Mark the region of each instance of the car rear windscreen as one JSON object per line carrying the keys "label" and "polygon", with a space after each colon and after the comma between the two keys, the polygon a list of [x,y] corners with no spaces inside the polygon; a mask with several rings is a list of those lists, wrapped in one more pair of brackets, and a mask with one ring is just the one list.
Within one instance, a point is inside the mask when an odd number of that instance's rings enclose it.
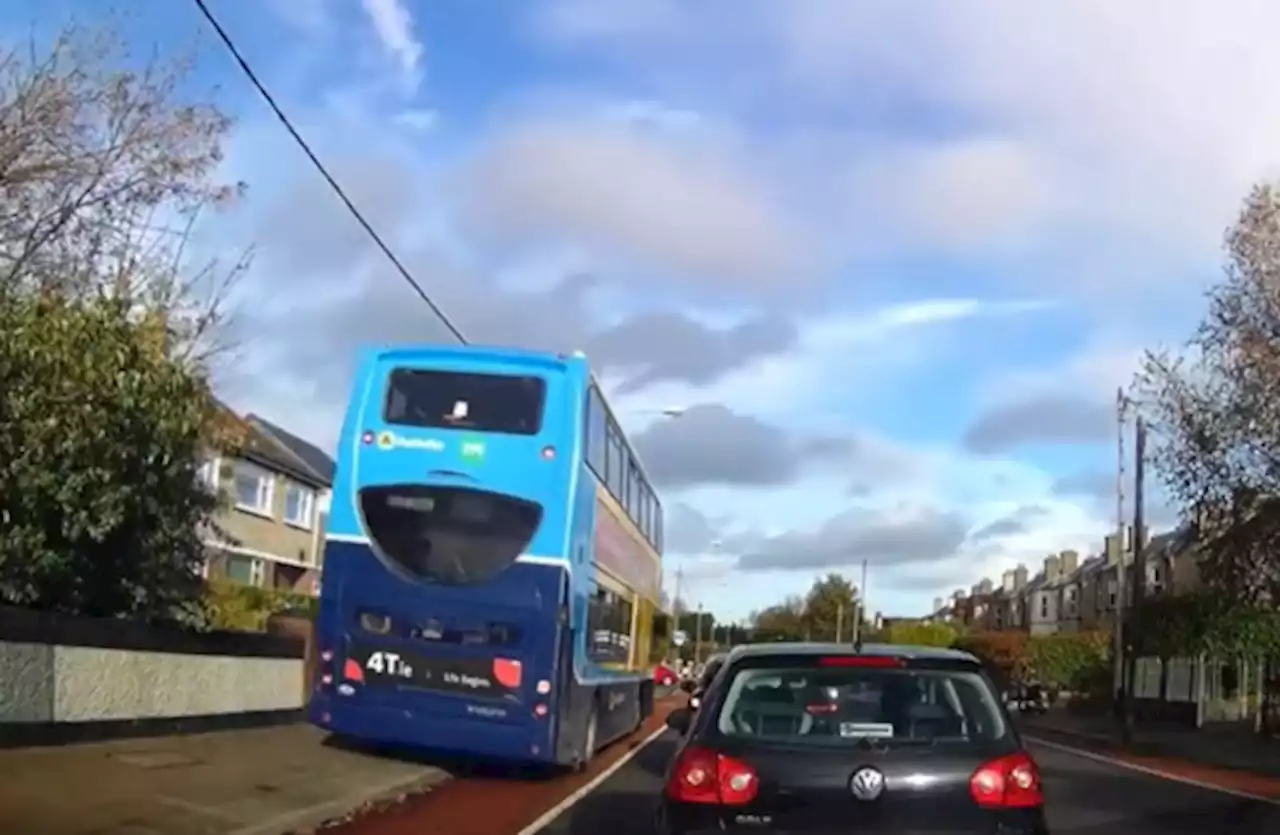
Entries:
{"label": "car rear windscreen", "polygon": [[408,577],[449,585],[470,585],[488,582],[514,563],[531,541],[542,518],[542,505],[512,496],[472,489],[406,484],[364,488],[358,492],[361,512],[377,553],[390,568]]}
{"label": "car rear windscreen", "polygon": [[520,435],[537,435],[542,425],[546,386],[541,377],[456,372],[400,368],[393,370],[389,376],[384,408],[384,419],[388,424],[433,428],[451,428]]}
{"label": "car rear windscreen", "polygon": [[1009,732],[993,690],[981,673],[960,669],[877,668],[844,666],[826,667],[798,665],[794,668],[741,668],[731,673],[716,722],[719,733],[725,736],[828,746],[851,745],[864,740],[886,744],[963,742],[988,743],[1002,738]]}

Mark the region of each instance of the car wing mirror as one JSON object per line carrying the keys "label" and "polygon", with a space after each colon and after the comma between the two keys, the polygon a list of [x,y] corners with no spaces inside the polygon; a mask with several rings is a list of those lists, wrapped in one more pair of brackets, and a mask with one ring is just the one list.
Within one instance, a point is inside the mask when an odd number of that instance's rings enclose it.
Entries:
{"label": "car wing mirror", "polygon": [[692,712],[687,708],[678,708],[669,713],[666,718],[666,724],[669,729],[673,730],[682,735],[686,734],[691,726],[692,720]]}

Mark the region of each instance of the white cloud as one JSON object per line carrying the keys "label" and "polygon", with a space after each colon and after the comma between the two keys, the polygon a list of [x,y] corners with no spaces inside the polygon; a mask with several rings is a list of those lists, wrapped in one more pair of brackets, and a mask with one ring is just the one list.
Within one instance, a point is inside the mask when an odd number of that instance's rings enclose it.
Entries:
{"label": "white cloud", "polygon": [[687,280],[750,282],[767,285],[807,281],[805,242],[798,229],[770,195],[724,147],[647,133],[620,119],[526,123],[500,135],[473,160],[460,185],[474,223],[487,232],[517,242],[556,240],[574,242],[608,256],[634,259]]}
{"label": "white cloud", "polygon": [[796,347],[731,373],[711,384],[692,387],[678,383],[662,384],[646,391],[639,399],[623,398],[618,405],[628,409],[659,405],[687,405],[706,402],[722,403],[735,410],[800,429],[819,431],[847,429],[846,401],[853,392],[869,392],[874,386],[909,368],[917,368],[948,349],[948,342],[938,333],[939,326],[982,318],[1033,314],[1050,306],[1049,301],[985,301],[969,298],[937,298],[890,305],[875,309],[840,312],[807,320]]}
{"label": "white cloud", "polygon": [[853,197],[852,216],[883,224],[889,240],[877,239],[880,247],[923,247],[942,253],[965,254],[972,250],[1018,251],[1040,241],[1046,223],[1062,210],[1060,185],[1048,159],[1039,158],[1035,148],[1011,138],[982,137],[950,142],[891,146],[855,164],[849,189]]}
{"label": "white cloud", "polygon": [[[889,206],[893,242],[910,251],[921,245],[956,251],[1016,248],[1039,237],[1057,259],[1040,272],[1060,282],[1063,260],[1104,276],[1078,275],[1072,289],[1114,292],[1123,284],[1168,285],[1171,273],[1196,283],[1196,267],[1216,259],[1220,236],[1252,179],[1280,173],[1280,112],[1268,101],[1280,64],[1271,36],[1280,26],[1280,6],[1265,0],[1170,0],[1166,3],[1087,1],[1042,5],[1009,0],[959,0],[925,5],[897,0],[797,0],[785,3],[745,0],[688,4],[642,0],[551,0],[538,29],[563,48],[592,48],[658,80],[683,72],[720,75],[732,68],[738,100],[780,100],[807,125],[829,113],[841,117],[851,105],[890,115],[926,113],[946,126],[923,152],[915,135],[875,124],[872,148],[859,143],[856,129],[843,138],[863,158],[854,160],[855,182],[865,183],[864,206]],[[837,170],[839,157],[827,156],[825,170]]]}
{"label": "white cloud", "polygon": [[412,16],[401,0],[362,0],[362,7],[372,23],[376,34],[385,52],[396,62],[408,83],[416,85],[420,75],[424,49],[414,32],[414,24]]}

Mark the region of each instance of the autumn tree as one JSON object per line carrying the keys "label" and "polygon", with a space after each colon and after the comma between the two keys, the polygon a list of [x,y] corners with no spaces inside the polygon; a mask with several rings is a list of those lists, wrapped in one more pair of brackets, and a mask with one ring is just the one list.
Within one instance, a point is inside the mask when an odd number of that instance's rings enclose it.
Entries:
{"label": "autumn tree", "polygon": [[137,70],[112,32],[72,29],[63,32],[51,46],[0,49],[0,602],[105,616],[125,616],[154,621],[198,618],[203,544],[216,503],[196,479],[200,455],[207,445],[224,441],[208,381],[208,361],[224,343],[226,293],[245,265],[244,259],[199,261],[190,254],[197,220],[232,203],[241,189],[216,177],[230,121],[213,106],[183,99],[186,64],[155,61]]}
{"label": "autumn tree", "polygon": [[803,622],[807,638],[816,641],[852,641],[854,636],[854,621],[859,615],[857,590],[853,582],[839,573],[830,573],[823,577],[816,579],[805,597]]}
{"label": "autumn tree", "polygon": [[1189,541],[1200,551],[1204,580],[1216,590],[1245,603],[1280,600],[1280,337],[1280,196],[1272,185],[1259,185],[1251,191],[1237,220],[1226,235],[1226,264],[1222,280],[1208,292],[1208,309],[1184,350],[1147,353],[1132,398],[1148,422],[1150,459],[1186,525]]}
{"label": "autumn tree", "polygon": [[804,599],[798,596],[791,596],[779,603],[753,613],[749,619],[752,630],[753,640],[761,642],[782,641],[800,641],[805,639],[805,627],[804,620],[805,608]]}

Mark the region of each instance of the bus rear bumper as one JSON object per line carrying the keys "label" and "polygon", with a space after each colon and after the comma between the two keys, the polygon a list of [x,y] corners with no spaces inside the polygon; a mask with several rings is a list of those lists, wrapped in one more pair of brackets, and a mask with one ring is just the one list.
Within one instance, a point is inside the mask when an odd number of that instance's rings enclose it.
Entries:
{"label": "bus rear bumper", "polygon": [[556,751],[551,739],[550,721],[533,719],[517,724],[482,718],[464,718],[426,713],[418,715],[411,709],[366,704],[316,693],[308,706],[308,722],[337,736],[371,744],[441,752],[458,756],[507,761],[551,764],[556,762]]}

